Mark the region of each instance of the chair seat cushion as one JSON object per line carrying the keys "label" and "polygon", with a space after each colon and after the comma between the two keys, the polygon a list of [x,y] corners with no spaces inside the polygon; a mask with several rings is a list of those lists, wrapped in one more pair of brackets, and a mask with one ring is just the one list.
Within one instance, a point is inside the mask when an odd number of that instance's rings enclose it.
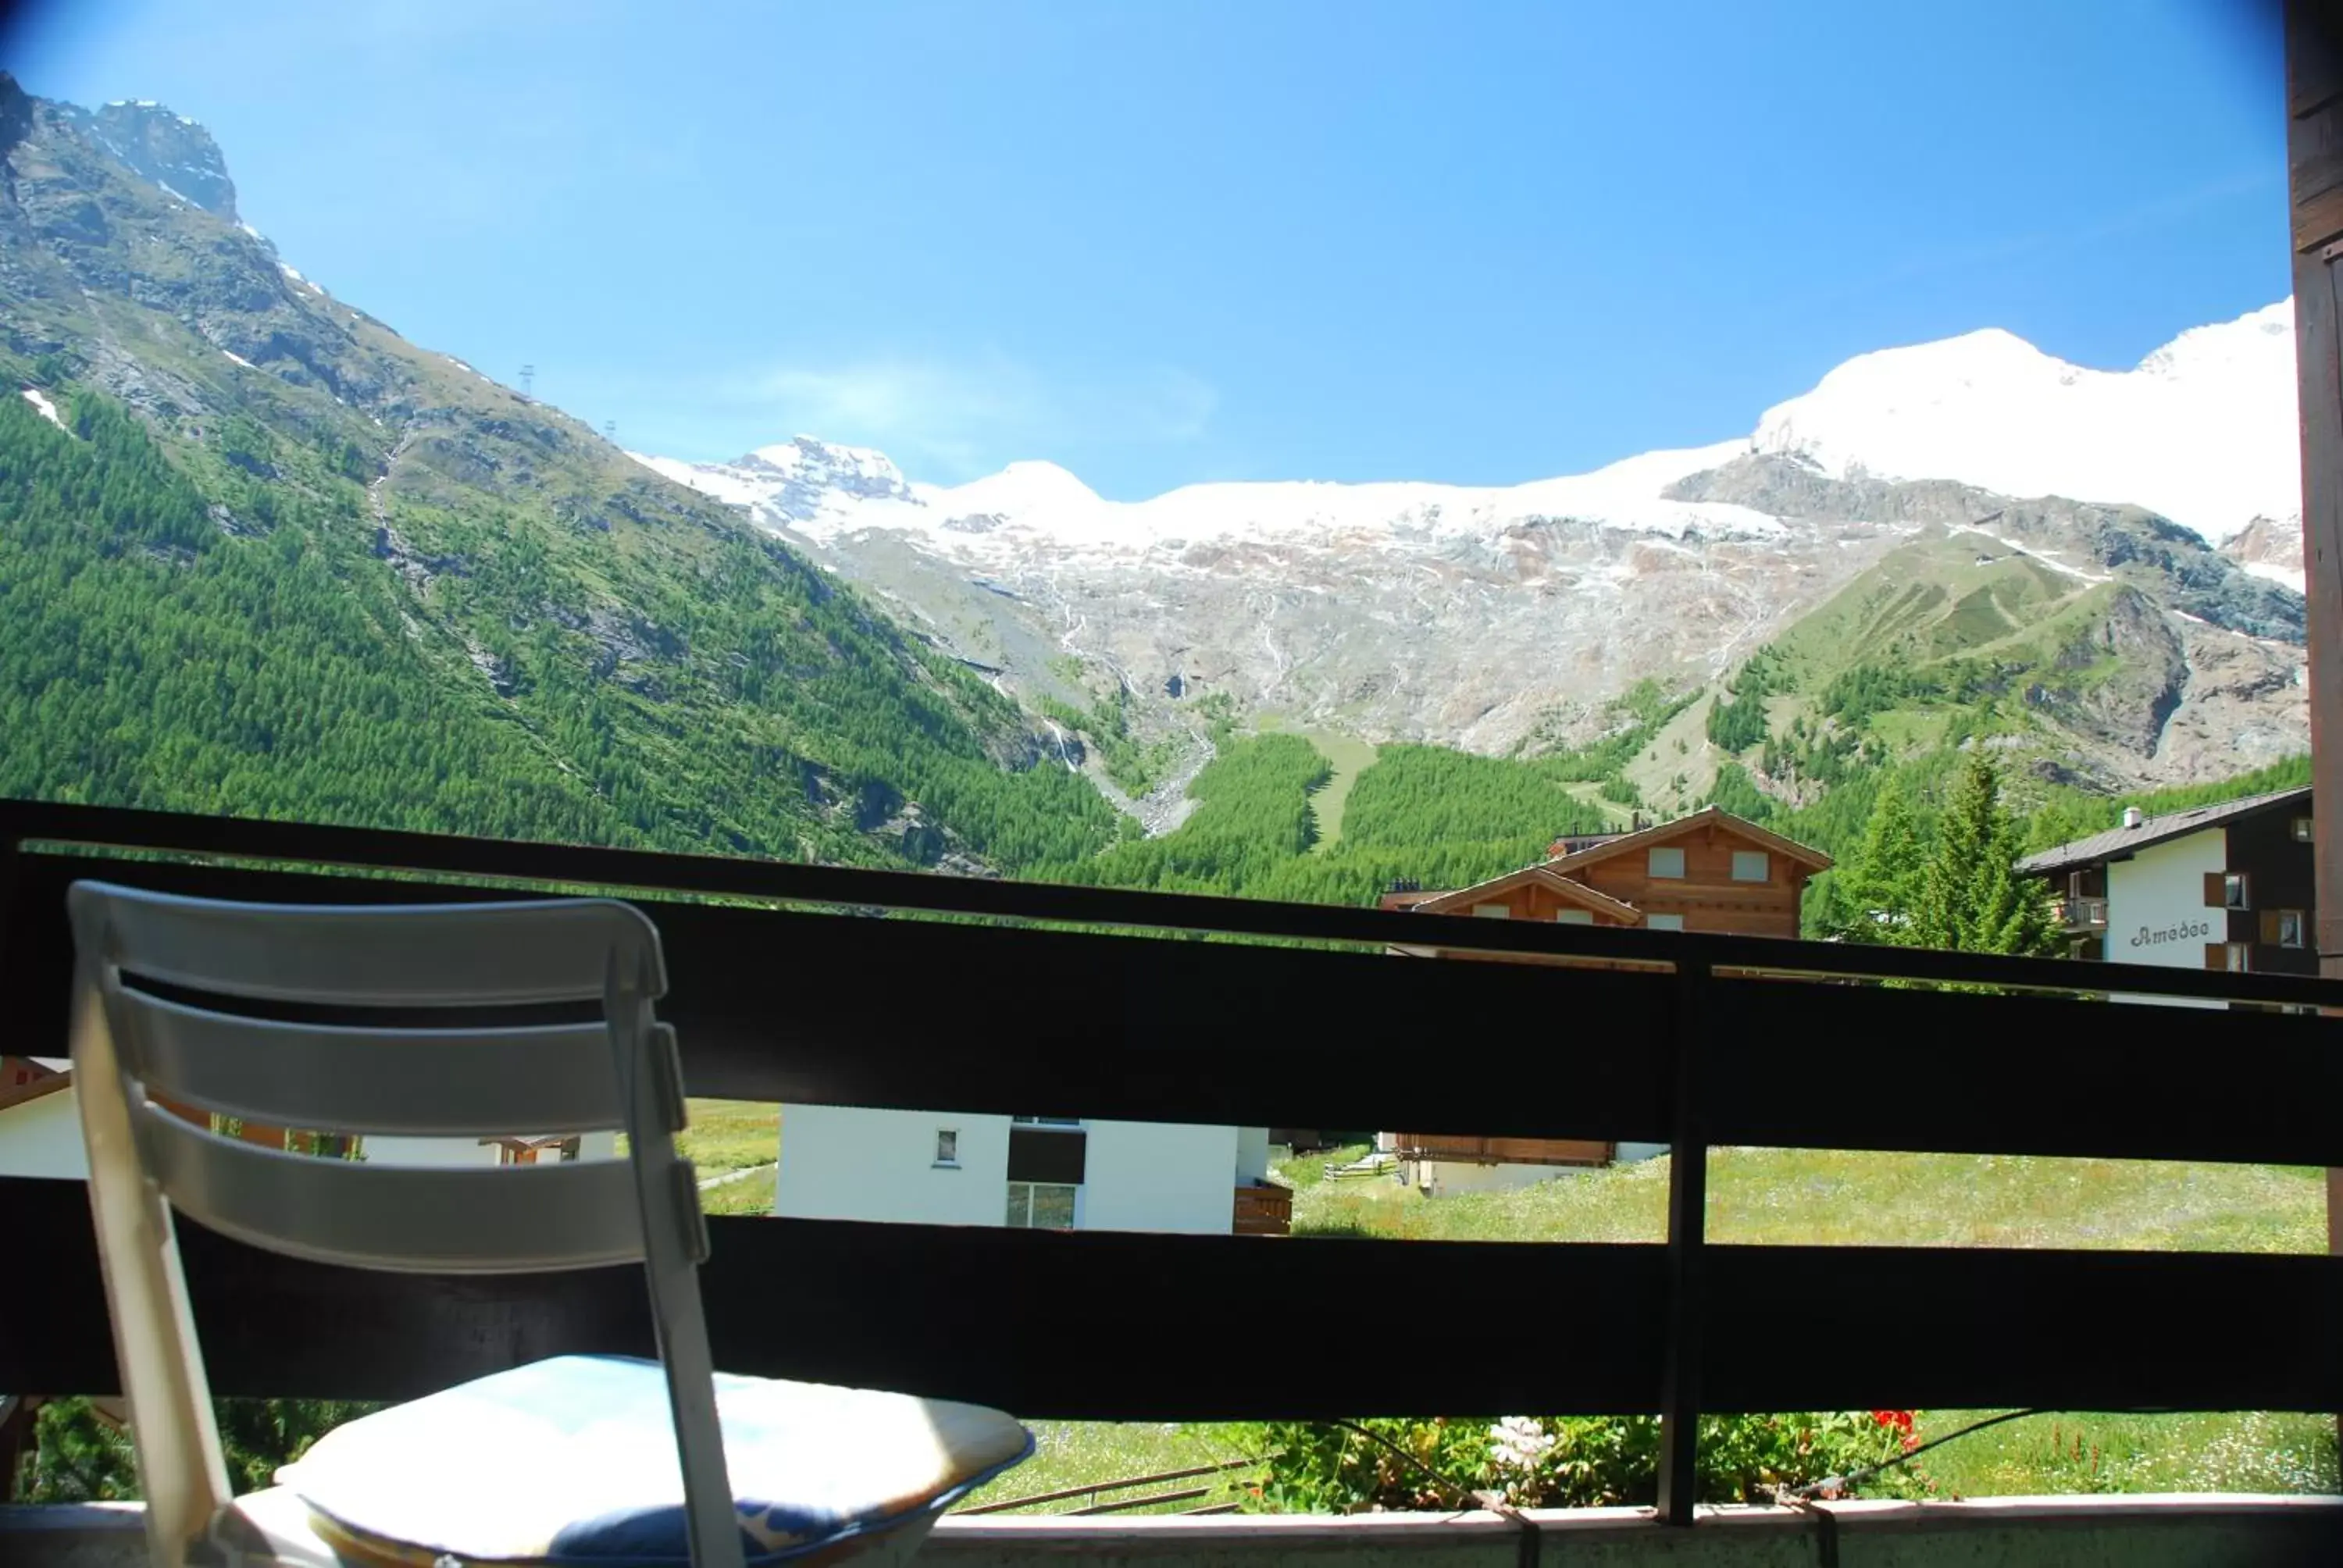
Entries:
{"label": "chair seat cushion", "polygon": [[[277,1477],[317,1513],[322,1532],[369,1555],[427,1563],[443,1554],[471,1562],[660,1564],[689,1561],[683,1493],[663,1370],[655,1361],[566,1355],[495,1374],[354,1421],[332,1431]],[[749,1560],[770,1563],[830,1546],[940,1511],[1031,1452],[1031,1436],[1010,1416],[980,1407],[861,1390],[719,1374],[714,1379],[729,1478]]]}

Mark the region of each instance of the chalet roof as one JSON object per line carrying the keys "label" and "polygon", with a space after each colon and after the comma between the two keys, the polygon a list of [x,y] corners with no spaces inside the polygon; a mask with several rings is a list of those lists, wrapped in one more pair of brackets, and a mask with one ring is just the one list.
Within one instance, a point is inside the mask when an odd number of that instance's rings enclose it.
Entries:
{"label": "chalet roof", "polygon": [[1527,867],[1464,888],[1423,900],[1412,907],[1418,912],[1452,913],[1465,910],[1494,894],[1526,884],[1543,885],[1573,903],[1628,925],[1640,924],[1644,919],[1641,910],[1554,871],[1550,863]]}
{"label": "chalet roof", "polygon": [[2045,875],[2076,867],[2125,858],[2142,849],[2270,809],[2310,801],[2313,789],[2306,786],[2148,818],[2135,827],[2120,827],[2054,847],[2019,859],[2015,869],[2022,875]]}
{"label": "chalet roof", "polygon": [[1830,869],[1834,863],[1828,855],[1713,805],[1677,819],[1619,837],[1544,863],[1546,869],[1564,874],[1614,857],[1666,843],[1701,828],[1716,827],[1819,871]]}

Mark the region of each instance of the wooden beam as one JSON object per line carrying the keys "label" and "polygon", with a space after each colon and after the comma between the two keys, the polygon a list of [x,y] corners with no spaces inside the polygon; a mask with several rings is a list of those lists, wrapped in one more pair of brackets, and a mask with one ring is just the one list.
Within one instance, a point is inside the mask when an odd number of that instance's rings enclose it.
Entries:
{"label": "wooden beam", "polygon": [[[2301,452],[2307,642],[2313,774],[2315,940],[2323,976],[2343,979],[2343,299],[2334,258],[2325,253],[2343,232],[2343,50],[2338,50],[2331,6],[2291,0],[2287,8],[2288,136]],[[2328,1173],[2329,1248],[2343,1251],[2343,1167]]]}

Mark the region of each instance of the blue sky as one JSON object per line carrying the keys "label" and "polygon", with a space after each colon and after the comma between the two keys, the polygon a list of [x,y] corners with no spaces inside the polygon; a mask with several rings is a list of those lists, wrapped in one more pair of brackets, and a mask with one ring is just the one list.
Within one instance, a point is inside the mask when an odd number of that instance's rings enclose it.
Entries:
{"label": "blue sky", "polygon": [[210,126],[225,148],[245,214],[304,272],[407,334],[507,380],[534,362],[538,393],[643,450],[717,458],[799,431],[885,447],[916,477],[950,482],[1021,457],[1060,461],[1107,495],[1132,498],[1192,480],[1272,477],[1506,482],[1580,470],[1639,450],[1731,437],[1851,354],[1996,325],[2086,365],[2127,366],[2183,328],[2264,306],[2286,293],[2284,144],[2276,39],[2215,0],[1965,0],[1961,5],[1261,3],[657,5],[539,0],[84,0],[34,16],[8,52],[29,91],[79,102],[156,97]]}

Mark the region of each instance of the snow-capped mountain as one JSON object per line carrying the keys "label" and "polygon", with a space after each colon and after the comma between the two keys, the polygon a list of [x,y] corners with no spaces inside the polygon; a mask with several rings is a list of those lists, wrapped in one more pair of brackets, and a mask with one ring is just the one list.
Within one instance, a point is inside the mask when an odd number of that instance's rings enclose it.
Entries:
{"label": "snow-capped mountain", "polygon": [[2128,502],[2154,510],[2219,544],[2260,518],[2299,519],[2301,498],[2292,302],[2282,301],[2233,321],[2187,331],[2127,371],[2098,371],[2067,364],[1999,329],[1862,356],[1835,368],[1812,391],[1766,412],[1753,438],[1759,450],[1802,455],[1840,477],[1858,468],[1888,478],[1950,478],[2006,495]]}
{"label": "snow-capped mountain", "polygon": [[[2185,333],[2126,372],[2077,367],[1999,330],[1865,355],[1836,367],[1812,390],[1766,410],[1746,437],[1632,457],[1591,473],[1489,488],[1415,482],[1195,484],[1137,503],[1106,500],[1057,465],[1026,461],[956,487],[910,481],[883,454],[801,437],[719,465],[645,457],[647,466],[746,510],[895,601],[962,657],[1028,689],[1051,689],[1068,653],[1112,669],[1135,693],[1226,690],[1240,705],[1390,737],[1498,749],[1558,727],[1647,674],[1675,683],[1711,678],[1921,530],[1976,528],[2087,584],[2163,551],[2182,613],[2207,630],[2274,648],[2299,635],[2300,604],[2263,578],[2282,580],[2287,539],[2300,537],[2291,305]],[[2241,565],[2206,548],[2252,529]]]}
{"label": "snow-capped mountain", "polygon": [[2299,518],[2292,306],[2284,300],[2228,323],[2188,330],[2128,371],[2095,371],[2055,358],[2000,329],[1860,356],[1832,370],[1812,391],[1767,409],[1748,438],[1630,457],[1593,473],[1490,488],[1425,483],[1249,482],[1188,486],[1136,504],[1106,501],[1056,464],[1029,460],[958,487],[911,484],[884,454],[801,436],[723,465],[645,457],[655,469],[810,536],[875,525],[970,537],[1015,530],[1072,545],[1144,549],[1170,539],[1267,538],[1319,532],[1475,536],[1515,519],[1556,516],[1677,538],[1688,530],[1765,534],[1779,524],[1757,512],[1670,500],[1667,487],[1750,451],[1805,458],[1835,478],[1951,479],[2004,495],[2127,502],[2160,513],[2218,544],[2258,519]]}

